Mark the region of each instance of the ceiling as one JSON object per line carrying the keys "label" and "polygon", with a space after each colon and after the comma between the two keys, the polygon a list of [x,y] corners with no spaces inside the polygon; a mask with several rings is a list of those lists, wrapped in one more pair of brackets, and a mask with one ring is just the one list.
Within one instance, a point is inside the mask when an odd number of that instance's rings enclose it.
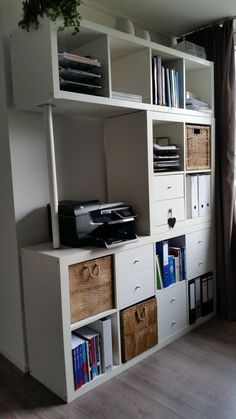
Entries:
{"label": "ceiling", "polygon": [[217,22],[236,15],[236,0],[89,0],[88,3],[98,10],[99,9],[115,15],[126,16],[135,23],[141,25],[146,29],[174,36],[180,36],[211,23]]}

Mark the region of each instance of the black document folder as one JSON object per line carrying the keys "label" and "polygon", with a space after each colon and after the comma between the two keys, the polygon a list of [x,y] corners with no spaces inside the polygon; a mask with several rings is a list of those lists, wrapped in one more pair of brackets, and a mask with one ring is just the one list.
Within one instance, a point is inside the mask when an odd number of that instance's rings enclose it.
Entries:
{"label": "black document folder", "polygon": [[206,316],[208,313],[208,274],[206,274],[201,276],[201,316]]}
{"label": "black document folder", "polygon": [[196,320],[196,298],[195,283],[195,279],[193,279],[188,281],[188,288],[189,306],[189,324],[193,324]]}

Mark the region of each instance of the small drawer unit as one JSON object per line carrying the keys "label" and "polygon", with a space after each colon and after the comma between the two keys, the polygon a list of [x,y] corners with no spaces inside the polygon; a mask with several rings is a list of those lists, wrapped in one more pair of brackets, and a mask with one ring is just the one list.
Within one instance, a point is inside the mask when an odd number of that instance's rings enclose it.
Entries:
{"label": "small drawer unit", "polygon": [[182,174],[178,175],[155,176],[153,182],[153,199],[154,201],[158,201],[177,198],[182,197],[184,197],[184,178]]}
{"label": "small drawer unit", "polygon": [[158,317],[161,317],[179,308],[180,308],[186,307],[186,281],[182,281],[175,286],[171,286],[160,291],[157,296],[158,304]]}
{"label": "small drawer unit", "polygon": [[173,227],[178,221],[183,221],[185,218],[185,209],[184,198],[177,198],[177,199],[158,201],[153,204],[153,219],[154,227],[157,227],[163,225],[168,225],[168,219],[173,219],[174,223]]}
{"label": "small drawer unit", "polygon": [[212,270],[213,263],[212,256],[212,232],[211,228],[207,228],[186,234],[186,261],[187,279],[192,279]]}
{"label": "small drawer unit", "polygon": [[210,228],[205,229],[194,232],[188,233],[186,235],[186,245],[188,253],[189,254],[190,254],[208,249],[213,246],[212,245],[212,233]]}
{"label": "small drawer unit", "polygon": [[187,264],[187,279],[192,279],[196,277],[200,276],[209,271],[212,271],[212,249],[208,249],[203,251],[190,254],[189,255],[187,250],[187,258],[186,256]]}
{"label": "small drawer unit", "polygon": [[68,267],[69,275],[70,304],[71,318],[71,324],[83,319],[113,308],[113,264],[112,255],[107,256],[71,265]]}
{"label": "small drawer unit", "polygon": [[155,291],[154,286],[154,266],[153,245],[148,245],[125,251],[127,252],[121,252],[116,255],[116,271],[117,293],[117,299],[119,307],[124,307],[145,299],[154,295]]}
{"label": "small drawer unit", "polygon": [[172,311],[165,315],[161,317],[158,316],[158,341],[160,342],[183,329],[187,326],[187,317],[186,304],[185,307],[182,307]]}

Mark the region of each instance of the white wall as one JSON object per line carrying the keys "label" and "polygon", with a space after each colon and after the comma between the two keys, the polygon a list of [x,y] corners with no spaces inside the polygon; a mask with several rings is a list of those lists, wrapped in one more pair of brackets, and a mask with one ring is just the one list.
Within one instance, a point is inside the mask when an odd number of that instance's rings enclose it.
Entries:
{"label": "white wall", "polygon": [[[5,87],[4,67],[0,66],[0,89],[1,93],[0,98],[0,130],[1,134],[0,149],[0,251],[0,351],[20,368],[24,370],[26,361],[25,354],[23,326],[22,297],[21,283],[19,279],[19,264],[14,211],[13,188],[12,181],[8,126],[8,118],[6,106]],[[2,43],[0,39],[0,62],[3,62],[3,52]]]}

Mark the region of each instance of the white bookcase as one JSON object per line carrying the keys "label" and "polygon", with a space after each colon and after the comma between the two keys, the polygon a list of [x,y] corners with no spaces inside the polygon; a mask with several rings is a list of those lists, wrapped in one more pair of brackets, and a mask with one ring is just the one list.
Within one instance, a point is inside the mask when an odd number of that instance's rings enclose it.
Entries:
{"label": "white bookcase", "polygon": [[[138,215],[136,226],[139,241],[112,249],[84,248],[67,248],[53,249],[51,242],[22,249],[22,258],[27,338],[30,372],[34,377],[66,401],[70,401],[122,371],[213,316],[214,312],[199,319],[191,326],[188,321],[188,281],[213,269],[212,214],[193,218],[187,217],[188,191],[186,177],[190,174],[211,174],[211,193],[213,197],[214,146],[213,64],[209,62],[173,49],[108,28],[82,20],[80,33],[74,37],[69,30],[58,32],[56,26],[46,21],[40,24],[40,30],[28,33],[20,30],[11,35],[11,47],[14,105],[16,110],[41,112],[46,104],[53,115],[66,113],[104,119],[104,128],[108,202],[125,201],[133,206]],[[70,320],[70,302],[68,266],[99,257],[112,254],[114,269],[114,308],[73,324]],[[106,316],[112,319],[113,367],[111,371],[100,376],[74,391],[73,370],[71,347],[71,334],[74,329],[90,324]],[[120,310],[153,296],[157,297],[158,313],[158,345],[123,364],[121,360]],[[97,57],[102,63],[102,86],[100,96],[72,92],[60,90],[58,63],[58,53],[64,51]],[[187,279],[160,290],[156,287],[156,265],[155,261],[156,243],[165,239],[186,247],[186,263]],[[161,56],[162,62],[179,72],[180,108],[152,105],[152,58],[155,54]],[[211,169],[188,171],[186,167],[186,124],[211,127]],[[153,140],[157,136],[170,138],[171,143],[179,145],[180,167],[178,171],[155,173],[153,169]],[[202,112],[185,109],[185,96],[189,89],[200,99],[209,103],[212,111]],[[142,95],[142,102],[113,99],[112,91]],[[177,222],[171,229],[167,221],[170,212]],[[54,160],[53,143],[48,156]],[[58,187],[50,180],[52,190]]]}

